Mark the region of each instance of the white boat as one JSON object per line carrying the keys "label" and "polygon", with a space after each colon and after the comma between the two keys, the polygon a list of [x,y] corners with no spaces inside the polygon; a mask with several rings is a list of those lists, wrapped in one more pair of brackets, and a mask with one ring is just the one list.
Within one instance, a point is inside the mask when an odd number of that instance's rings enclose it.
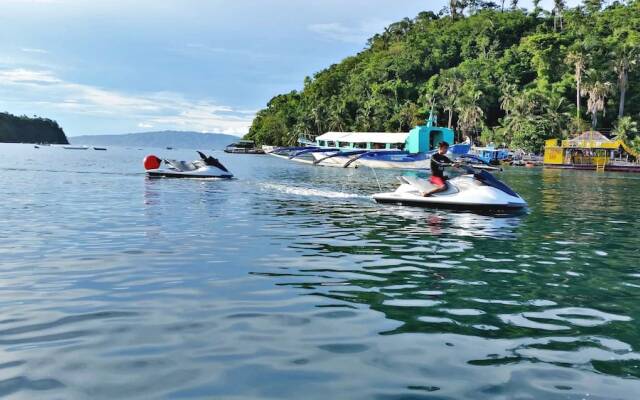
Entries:
{"label": "white boat", "polygon": [[[452,129],[435,126],[435,119],[432,115],[426,126],[417,126],[409,132],[328,132],[315,138],[315,146],[274,148],[267,154],[309,164],[339,167],[365,167],[389,169],[430,169],[430,157],[437,149],[440,142],[454,143],[454,133]],[[464,143],[450,145],[449,155],[453,157],[467,153],[472,144],[468,141]]]}
{"label": "white boat", "polygon": [[63,148],[69,150],[87,150],[90,148],[87,146],[80,146],[64,145]]}

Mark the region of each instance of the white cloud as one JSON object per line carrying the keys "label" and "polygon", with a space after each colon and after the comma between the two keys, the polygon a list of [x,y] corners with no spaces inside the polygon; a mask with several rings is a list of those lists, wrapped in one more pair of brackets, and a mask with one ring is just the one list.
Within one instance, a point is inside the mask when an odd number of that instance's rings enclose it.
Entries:
{"label": "white cloud", "polygon": [[13,84],[22,84],[26,85],[29,84],[36,85],[62,83],[61,81],[54,76],[50,71],[40,71],[17,68],[16,69],[0,70],[0,83]]}
{"label": "white cloud", "polygon": [[38,48],[21,48],[21,51],[23,52],[30,53],[43,54],[47,54],[50,53],[46,50]]}
{"label": "white cloud", "polygon": [[162,92],[131,94],[63,80],[57,77],[52,71],[17,68],[0,70],[0,99],[13,103],[37,105],[42,108],[58,110],[77,116],[93,116],[121,121],[129,120],[138,127],[143,128],[157,127],[163,129],[183,129],[241,135],[247,132],[254,114],[245,110],[236,110],[231,107],[217,104],[209,99],[193,100],[176,93]]}
{"label": "white cloud", "polygon": [[329,39],[350,43],[364,44],[374,34],[383,30],[385,26],[389,25],[392,21],[378,20],[370,20],[361,22],[359,25],[353,26],[345,26],[344,24],[337,22],[314,24],[308,26],[308,30]]}

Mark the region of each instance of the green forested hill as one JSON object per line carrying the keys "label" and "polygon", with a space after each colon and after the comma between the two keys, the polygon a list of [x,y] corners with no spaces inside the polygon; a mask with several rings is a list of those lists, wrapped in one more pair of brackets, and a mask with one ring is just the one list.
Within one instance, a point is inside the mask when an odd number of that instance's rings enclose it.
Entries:
{"label": "green forested hill", "polygon": [[[529,10],[517,8],[517,1],[511,1],[511,7],[504,10],[494,2],[452,0],[450,7],[437,15],[429,11],[393,24],[372,38],[362,52],[305,79],[303,90],[275,96],[257,115],[247,137],[261,143],[280,145],[293,144],[300,135],[316,135],[328,131],[406,131],[423,120],[432,107],[437,111],[440,124],[453,126],[459,134],[471,135],[475,140],[502,142],[518,148],[539,151],[545,138],[565,137],[591,125],[605,131],[618,127],[617,133],[632,142],[640,114],[640,0],[614,3],[603,9],[602,1],[588,0],[580,7],[566,9],[562,0],[555,0],[556,6],[551,12],[540,8]],[[578,83],[581,94],[577,103]]]}
{"label": "green forested hill", "polygon": [[0,142],[15,143],[39,143],[62,144],[69,144],[62,128],[55,121],[43,118],[31,118],[24,116],[17,116],[6,113],[0,113]]}

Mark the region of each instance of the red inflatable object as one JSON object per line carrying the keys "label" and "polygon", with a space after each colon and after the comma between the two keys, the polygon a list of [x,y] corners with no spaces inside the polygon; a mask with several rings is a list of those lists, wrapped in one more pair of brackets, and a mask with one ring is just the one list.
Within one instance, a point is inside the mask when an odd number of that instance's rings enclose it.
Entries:
{"label": "red inflatable object", "polygon": [[161,159],[160,159],[154,155],[149,155],[144,158],[143,164],[144,162],[144,167],[146,170],[150,170],[157,169],[160,167],[161,163]]}

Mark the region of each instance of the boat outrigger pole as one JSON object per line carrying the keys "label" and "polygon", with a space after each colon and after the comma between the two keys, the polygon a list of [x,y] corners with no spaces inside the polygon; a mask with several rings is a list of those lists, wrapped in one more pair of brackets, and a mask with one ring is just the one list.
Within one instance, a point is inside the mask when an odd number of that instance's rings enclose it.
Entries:
{"label": "boat outrigger pole", "polygon": [[357,150],[359,151],[355,151],[341,152],[339,151],[334,154],[331,154],[327,156],[314,161],[313,164],[316,165],[327,159],[339,156],[349,156],[362,154],[371,152],[367,150]]}
{"label": "boat outrigger pole", "polygon": [[343,166],[343,168],[348,168],[352,163],[365,156],[372,153],[374,153],[370,151],[367,151],[367,152],[359,154],[356,155],[347,161]]}
{"label": "boat outrigger pole", "polygon": [[302,155],[310,153],[321,153],[332,152],[336,150],[334,149],[326,149],[312,148],[308,148],[297,152],[289,157],[290,160]]}

